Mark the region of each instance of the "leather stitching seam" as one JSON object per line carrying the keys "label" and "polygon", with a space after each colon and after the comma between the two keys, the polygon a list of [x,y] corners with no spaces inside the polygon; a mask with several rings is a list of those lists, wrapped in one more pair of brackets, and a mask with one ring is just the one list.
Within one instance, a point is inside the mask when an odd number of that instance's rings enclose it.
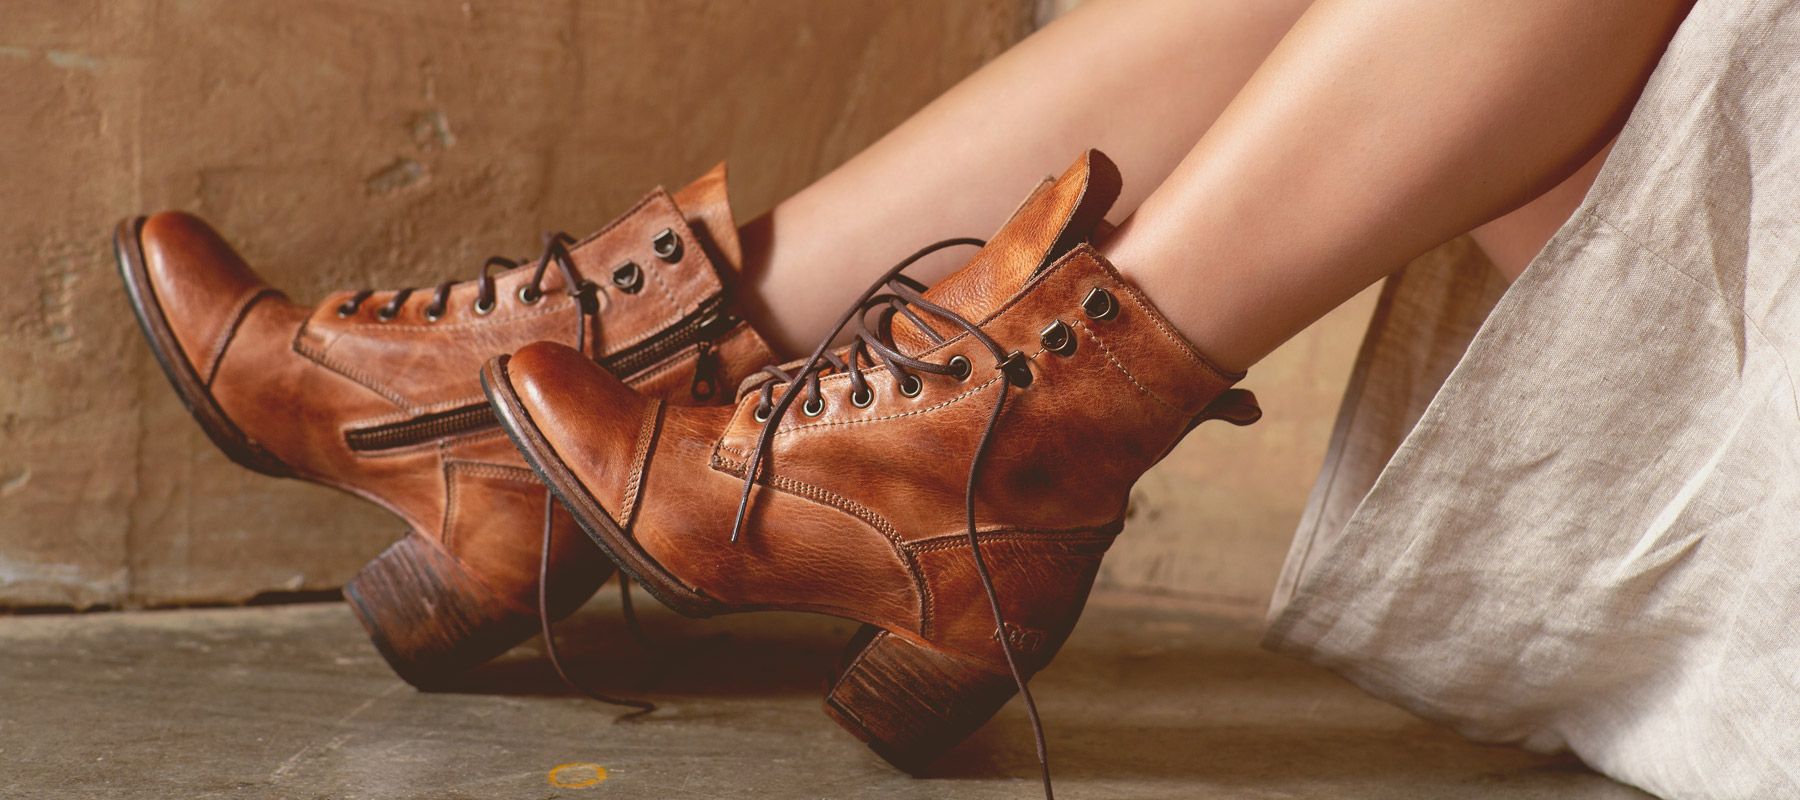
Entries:
{"label": "leather stitching seam", "polygon": [[[1090,527],[1062,531],[1001,529],[977,532],[977,538],[983,545],[994,542],[1028,542],[1075,545],[1110,543],[1116,536]],[[912,543],[910,547],[916,552],[924,553],[965,548],[969,545],[966,533],[947,535]]]}
{"label": "leather stitching seam", "polygon": [[660,427],[665,405],[661,400],[655,400],[651,412],[646,414],[640,430],[632,460],[632,468],[620,506],[621,515],[618,524],[621,530],[629,530],[635,517],[640,486],[649,458],[653,442]]}
{"label": "leather stitching seam", "polygon": [[[908,575],[913,579],[917,595],[920,599],[919,622],[921,636],[929,636],[929,624],[935,603],[928,584],[905,542],[891,523],[869,508],[822,487],[784,476],[772,475],[757,482],[836,509],[862,520],[887,539]],[[748,463],[731,461],[721,457],[716,450],[712,460],[713,468],[742,476]]]}
{"label": "leather stitching seam", "polygon": [[1116,356],[1113,351],[1100,337],[1097,331],[1084,320],[1076,319],[1075,323],[1088,333],[1091,340],[1105,355],[1108,361],[1135,386],[1148,397],[1178,415],[1187,415],[1183,411],[1144,385]]}
{"label": "leather stitching seam", "polygon": [[1110,278],[1122,295],[1136,306],[1139,313],[1184,355],[1214,376],[1228,383],[1235,383],[1245,376],[1241,373],[1231,373],[1215,364],[1172,329],[1160,313],[1154,309],[1140,291],[1126,280],[1110,265],[1084,252],[1082,256],[1096,265]]}
{"label": "leather stitching seam", "polygon": [[535,474],[528,468],[486,462],[446,459],[446,469],[474,477],[488,478],[532,485],[541,485]]}
{"label": "leather stitching seam", "polygon": [[215,379],[225,353],[252,307],[264,297],[279,296],[280,292],[270,287],[263,287],[247,293],[239,302],[231,316],[231,322],[216,340],[206,359],[204,385],[210,389]]}
{"label": "leather stitching seam", "polygon": [[[999,374],[982,383],[968,389],[957,395],[927,407],[883,416],[832,421],[806,424],[776,431],[775,438],[808,430],[856,424],[870,424],[929,413],[959,402],[984,390],[1003,378]],[[746,459],[746,454],[721,441],[721,448]],[[1035,359],[1037,354],[1030,357]]]}
{"label": "leather stitching seam", "polygon": [[456,479],[460,474],[476,478],[488,478],[525,484],[538,484],[536,477],[529,469],[481,462],[453,460],[445,456],[443,460],[443,472],[446,488],[445,511],[439,536],[444,552],[460,564],[461,560],[453,554],[454,543],[451,538],[460,505],[458,501],[459,491]]}
{"label": "leather stitching seam", "polygon": [[[604,227],[574,245],[571,250],[578,249],[596,240],[615,229],[648,206],[660,200],[667,200],[668,211],[677,221],[669,227],[680,227],[688,234],[689,241],[695,238],[665,189],[659,187],[641,199],[629,209]],[[651,338],[679,320],[684,316],[680,302],[656,270],[640,267],[656,282],[673,312],[673,316],[665,318],[663,322],[638,338],[622,342],[603,355],[608,355]],[[702,252],[699,256],[708,270],[712,269]]]}
{"label": "leather stitching seam", "polygon": [[294,351],[327,369],[343,376],[403,408],[412,408],[406,400],[359,369],[341,363],[302,338],[307,330],[303,325],[296,334],[291,345]]}
{"label": "leather stitching seam", "polygon": [[[457,484],[455,477],[457,471],[457,463],[444,460],[442,467],[442,474],[445,485],[445,508],[438,537],[446,554],[449,555],[455,543],[450,539],[455,528],[455,522],[459,505]],[[441,459],[443,454],[442,448],[439,449]]]}
{"label": "leather stitching seam", "polygon": [[523,321],[556,314],[574,307],[574,301],[564,296],[550,296],[551,304],[531,311],[496,317],[492,316],[459,322],[422,324],[367,322],[348,323],[345,327],[347,331],[391,331],[404,333],[421,332],[459,332],[463,330]]}

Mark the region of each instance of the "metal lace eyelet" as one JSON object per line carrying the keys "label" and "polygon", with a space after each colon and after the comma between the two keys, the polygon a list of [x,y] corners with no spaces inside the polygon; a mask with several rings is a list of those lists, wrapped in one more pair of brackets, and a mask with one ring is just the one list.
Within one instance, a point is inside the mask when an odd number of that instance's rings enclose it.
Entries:
{"label": "metal lace eyelet", "polygon": [[903,378],[898,387],[899,392],[906,397],[916,397],[922,392],[922,383],[917,376],[908,374]]}
{"label": "metal lace eyelet", "polygon": [[858,408],[867,408],[873,404],[874,400],[874,392],[866,387],[860,390],[851,392],[849,399],[852,405]]}
{"label": "metal lace eyelet", "polygon": [[633,261],[626,261],[614,269],[611,280],[613,286],[626,293],[636,293],[642,287],[644,278],[642,268]]}
{"label": "metal lace eyelet", "polygon": [[1034,379],[1029,363],[1030,359],[1021,351],[1015,350],[1008,354],[1005,359],[995,366],[1003,372],[1009,382],[1020,388],[1030,387]]}
{"label": "metal lace eyelet", "polygon": [[378,321],[384,323],[392,321],[398,315],[398,308],[385,305],[378,309],[376,317]]}
{"label": "metal lace eyelet", "polygon": [[810,398],[802,404],[801,412],[808,417],[818,417],[825,411],[825,401],[821,398]]}
{"label": "metal lace eyelet", "polygon": [[773,414],[773,407],[758,404],[753,413],[753,419],[758,423],[765,423],[770,419]]}
{"label": "metal lace eyelet", "polygon": [[952,372],[950,374],[958,380],[967,380],[972,373],[972,365],[968,358],[961,355],[956,355],[947,362],[947,366],[951,368]]}
{"label": "metal lace eyelet", "polygon": [[337,316],[341,319],[348,318],[357,312],[357,307],[347,303],[339,306],[336,310]]}
{"label": "metal lace eyelet", "polygon": [[1109,292],[1102,288],[1096,287],[1089,292],[1081,302],[1082,309],[1088,317],[1099,320],[1110,320],[1117,315],[1119,308],[1116,298]]}
{"label": "metal lace eyelet", "polygon": [[435,322],[441,319],[445,311],[443,307],[434,305],[427,307],[424,311],[424,318],[429,322]]}
{"label": "metal lace eyelet", "polygon": [[680,237],[671,228],[665,228],[652,239],[652,248],[654,253],[659,259],[672,264],[678,262],[682,256],[683,249]]}
{"label": "metal lace eyelet", "polygon": [[482,316],[488,315],[495,310],[497,303],[491,298],[478,298],[473,307],[476,314]]}
{"label": "metal lace eyelet", "polygon": [[517,294],[519,301],[525,305],[534,305],[542,299],[543,295],[542,291],[531,285],[521,286]]}
{"label": "metal lace eyelet", "polygon": [[1043,346],[1047,351],[1063,356],[1073,355],[1077,348],[1077,341],[1070,326],[1060,320],[1055,320],[1040,331],[1040,339]]}

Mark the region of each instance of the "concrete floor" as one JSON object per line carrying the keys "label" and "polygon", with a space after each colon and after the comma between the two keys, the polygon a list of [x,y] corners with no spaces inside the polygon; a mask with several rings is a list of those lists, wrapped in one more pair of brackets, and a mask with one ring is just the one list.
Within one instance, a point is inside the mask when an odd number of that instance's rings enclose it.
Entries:
{"label": "concrete floor", "polygon": [[[725,798],[1028,798],[1037,796],[1030,734],[1017,702],[922,780],[897,774],[828,720],[819,709],[822,685],[852,625],[816,616],[760,615],[696,622],[640,602],[648,631],[665,644],[657,656],[629,644],[610,593],[560,629],[568,660],[580,673],[659,701],[663,707],[647,719],[615,723],[615,711],[575,695],[556,681],[535,642],[477,672],[460,692],[422,695],[391,676],[342,604],[0,618],[0,798]],[[1590,800],[1648,797],[1593,773],[1572,760],[1472,744],[1359,692],[1327,672],[1257,649],[1257,625],[1165,600],[1099,595],[1060,659],[1034,683],[1046,719],[1059,796],[1067,798],[1548,798]]]}

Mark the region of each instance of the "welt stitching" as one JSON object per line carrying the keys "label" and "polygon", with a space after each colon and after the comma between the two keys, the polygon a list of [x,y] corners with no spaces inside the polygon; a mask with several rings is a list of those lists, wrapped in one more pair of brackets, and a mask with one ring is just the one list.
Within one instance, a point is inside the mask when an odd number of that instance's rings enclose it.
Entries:
{"label": "welt stitching", "polygon": [[1101,340],[1096,331],[1083,320],[1076,319],[1075,323],[1089,333],[1091,340],[1098,346],[1115,368],[1119,370],[1128,380],[1142,392],[1156,402],[1178,415],[1185,413],[1146,387],[1143,383],[1139,381],[1131,371],[1124,366],[1109,347]]}
{"label": "welt stitching", "polygon": [[206,361],[204,385],[210,388],[214,381],[226,350],[235,337],[251,308],[264,297],[279,294],[278,290],[268,287],[245,294],[232,314],[230,323],[211,349]]}
{"label": "welt stitching", "polygon": [[657,400],[645,417],[639,433],[632,459],[632,469],[620,507],[622,513],[619,525],[621,529],[629,529],[634,518],[639,490],[657,428],[660,427],[664,406],[661,400]]}

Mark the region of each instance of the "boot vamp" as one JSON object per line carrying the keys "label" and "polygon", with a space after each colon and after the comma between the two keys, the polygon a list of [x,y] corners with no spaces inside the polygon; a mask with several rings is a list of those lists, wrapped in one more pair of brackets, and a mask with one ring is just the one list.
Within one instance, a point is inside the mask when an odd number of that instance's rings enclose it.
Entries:
{"label": "boot vamp", "polygon": [[[1120,530],[1131,487],[1179,439],[1193,415],[1229,383],[1205,376],[1161,321],[1112,271],[1083,251],[1043,271],[1019,297],[981,325],[988,335],[1026,360],[1033,378],[1027,386],[1010,385],[984,345],[964,335],[917,355],[941,364],[960,354],[974,367],[967,379],[922,374],[919,395],[906,398],[885,369],[865,373],[875,401],[862,409],[850,402],[850,377],[838,374],[820,381],[825,408],[815,417],[798,410],[804,387],[771,442],[740,542],[725,542],[745,468],[763,426],[753,419],[757,401],[747,397],[714,437],[671,416],[650,473],[637,533],[640,543],[692,583],[738,604],[793,607],[852,607],[849,616],[918,635],[991,662],[1001,656],[968,541],[967,492],[974,456],[1003,390],[1006,404],[987,443],[975,480],[975,524],[999,595],[1018,636],[1046,654],[1067,634],[1111,538]],[[1085,319],[1079,301],[1096,287],[1112,292],[1127,308],[1111,321]],[[1061,320],[1078,338],[1073,352],[1050,352],[1039,340],[1044,327]],[[691,466],[705,460],[717,476],[704,476]],[[688,455],[670,459],[670,440]],[[711,524],[687,524],[694,516],[711,517]]]}

